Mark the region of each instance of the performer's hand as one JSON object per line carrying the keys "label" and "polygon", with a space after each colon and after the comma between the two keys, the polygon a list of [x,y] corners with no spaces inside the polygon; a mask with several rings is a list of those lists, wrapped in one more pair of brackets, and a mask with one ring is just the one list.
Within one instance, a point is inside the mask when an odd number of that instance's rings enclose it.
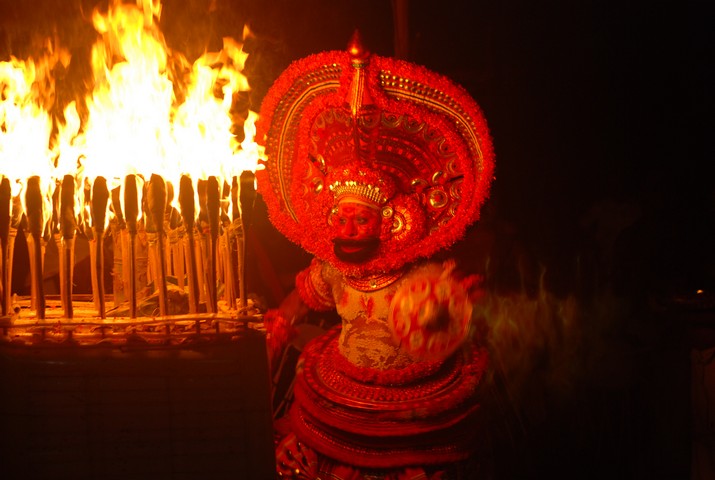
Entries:
{"label": "performer's hand", "polygon": [[288,344],[297,334],[296,329],[292,326],[289,318],[285,316],[280,309],[273,309],[268,311],[264,315],[264,323],[267,334],[266,338],[269,356],[271,365],[276,365],[278,359],[282,354]]}
{"label": "performer's hand", "polygon": [[268,310],[264,316],[264,323],[267,333],[267,343],[271,362],[274,366],[277,360],[291,341],[297,336],[297,331],[294,326],[304,319],[310,309],[303,303],[297,291],[293,290],[281,303],[278,309]]}
{"label": "performer's hand", "polygon": [[460,278],[453,274],[454,263],[446,263],[443,270],[415,278],[401,287],[396,293],[391,303],[388,322],[395,338],[404,350],[415,357],[434,360],[445,358],[453,353],[469,337],[473,305],[473,295],[471,291],[477,282],[475,277]]}

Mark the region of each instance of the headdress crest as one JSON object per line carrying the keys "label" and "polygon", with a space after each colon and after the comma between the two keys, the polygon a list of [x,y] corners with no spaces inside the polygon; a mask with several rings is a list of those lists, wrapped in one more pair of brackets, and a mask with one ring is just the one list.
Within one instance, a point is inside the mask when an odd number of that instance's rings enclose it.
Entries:
{"label": "headdress crest", "polygon": [[[278,78],[264,99],[259,120],[257,138],[266,144],[266,169],[258,172],[259,190],[266,202],[272,222],[284,235],[318,257],[331,263],[348,274],[373,273],[395,269],[420,257],[426,257],[452,244],[463,235],[468,225],[477,220],[493,175],[492,144],[484,118],[477,104],[467,92],[447,78],[412,63],[370,54],[360,45],[359,36],[354,35],[346,52],[325,52],[296,61]],[[348,194],[357,195],[383,207],[383,219],[388,225],[377,258],[357,267],[340,262],[334,255],[328,232],[328,216],[338,197]]]}

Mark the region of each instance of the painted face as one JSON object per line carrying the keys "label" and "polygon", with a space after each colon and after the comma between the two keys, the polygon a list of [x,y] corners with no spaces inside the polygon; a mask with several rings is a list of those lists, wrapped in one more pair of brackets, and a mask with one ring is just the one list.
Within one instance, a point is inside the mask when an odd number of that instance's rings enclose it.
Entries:
{"label": "painted face", "polygon": [[339,259],[351,263],[361,263],[371,258],[379,247],[381,226],[381,217],[378,209],[362,204],[350,202],[339,203],[332,220],[334,232],[334,252]]}

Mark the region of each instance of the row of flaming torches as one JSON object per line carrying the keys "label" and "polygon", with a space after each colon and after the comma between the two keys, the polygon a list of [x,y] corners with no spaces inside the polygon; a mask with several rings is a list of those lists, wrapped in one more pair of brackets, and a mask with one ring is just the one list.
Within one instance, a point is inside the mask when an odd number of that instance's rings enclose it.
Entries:
{"label": "row of flaming torches", "polygon": [[[178,192],[179,213],[171,204],[175,188],[155,173],[144,183],[139,176],[132,174],[125,176],[123,191],[118,187],[110,191],[105,177],[97,177],[89,188],[90,227],[82,230],[89,239],[93,297],[98,316],[104,319],[107,315],[104,284],[104,239],[107,211],[110,204],[120,235],[129,236],[128,258],[123,259],[123,276],[129,279],[128,291],[129,317],[137,318],[137,235],[142,228],[147,233],[150,270],[159,301],[159,315],[168,316],[167,269],[172,268],[180,288],[188,287],[189,313],[199,313],[202,298],[207,312],[218,313],[218,278],[219,262],[223,270],[224,295],[229,305],[238,307],[239,314],[246,311],[245,271],[245,232],[250,222],[255,196],[255,175],[247,170],[228,184],[213,176],[195,183],[187,174],[181,177]],[[2,314],[9,315],[12,308],[11,285],[15,237],[22,221],[28,241],[31,287],[31,305],[38,319],[45,319],[46,304],[43,288],[43,262],[46,234],[43,195],[38,175],[28,178],[24,194],[24,212],[21,198],[12,196],[10,181],[4,176],[0,182],[0,223]],[[75,235],[78,228],[75,210],[75,177],[66,174],[57,185],[53,199],[52,231],[58,246],[61,304],[66,318],[73,319],[72,287],[73,283]],[[199,201],[199,216],[196,211],[196,197]],[[172,245],[167,249],[167,234]]]}

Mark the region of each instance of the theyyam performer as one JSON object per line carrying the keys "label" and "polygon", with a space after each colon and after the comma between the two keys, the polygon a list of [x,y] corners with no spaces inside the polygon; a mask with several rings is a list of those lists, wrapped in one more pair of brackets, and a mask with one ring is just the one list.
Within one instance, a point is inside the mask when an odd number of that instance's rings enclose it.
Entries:
{"label": "theyyam performer", "polygon": [[258,184],[273,223],[283,235],[315,256],[310,266],[296,276],[296,289],[265,316],[270,348],[282,349],[292,327],[310,311],[336,310],[343,323],[311,341],[303,350],[296,373],[293,401],[276,449],[278,477],[350,479],[471,478],[480,443],[478,389],[489,360],[472,320],[473,305],[479,296],[479,277],[458,275],[455,262],[429,260],[464,236],[467,227],[477,220],[493,175],[493,151],[486,123],[478,105],[466,91],[447,78],[411,63],[368,53],[356,33],[345,51],[324,52],[294,62],[275,82],[263,101],[257,135],[266,147],[265,169],[258,172]]}

